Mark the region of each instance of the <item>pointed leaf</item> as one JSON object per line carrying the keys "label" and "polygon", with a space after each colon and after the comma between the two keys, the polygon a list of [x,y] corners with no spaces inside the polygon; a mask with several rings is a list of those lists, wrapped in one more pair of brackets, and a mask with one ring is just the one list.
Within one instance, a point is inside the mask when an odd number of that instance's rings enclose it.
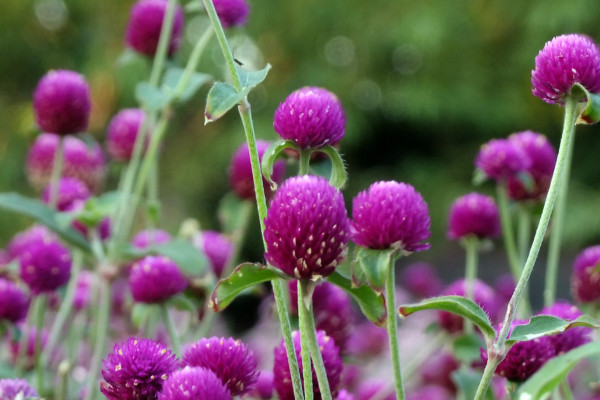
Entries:
{"label": "pointed leaf", "polygon": [[447,311],[461,316],[470,320],[479,328],[486,338],[486,343],[491,343],[494,339],[496,334],[487,314],[474,302],[464,297],[458,296],[443,296],[426,299],[416,304],[407,305],[399,307],[399,312],[402,318],[422,310],[438,310]]}
{"label": "pointed leaf", "polygon": [[355,253],[355,257],[354,262],[360,270],[370,286],[380,293],[383,290],[388,271],[388,269],[395,259],[396,249],[389,249],[379,250],[360,247]]}
{"label": "pointed leaf", "polygon": [[273,172],[275,162],[279,159],[285,149],[290,149],[299,150],[298,146],[291,140],[285,140],[281,139],[272,143],[265,151],[262,157],[261,165],[262,173],[265,178],[271,186],[271,190],[276,190],[277,186],[275,182],[271,179]]}
{"label": "pointed leaf", "polygon": [[332,146],[326,146],[317,150],[324,153],[329,157],[332,167],[330,179],[330,184],[338,189],[342,189],[346,182],[347,178],[347,174],[344,162],[342,158],[337,149]]}
{"label": "pointed leaf", "polygon": [[385,325],[387,314],[385,300],[382,294],[375,291],[368,285],[364,285],[357,287],[354,286],[351,280],[342,275],[338,272],[333,272],[326,280],[342,289],[352,296],[358,303],[364,315],[372,322],[379,326]]}
{"label": "pointed leaf", "polygon": [[175,239],[167,243],[156,245],[143,249],[139,249],[133,246],[127,247],[123,252],[124,257],[130,259],[136,259],[144,257],[148,255],[163,255],[174,261],[185,275],[189,277],[196,277],[203,274],[206,270],[208,266],[208,261],[205,255],[198,250],[193,244],[183,239]]}
{"label": "pointed leaf", "polygon": [[244,263],[235,268],[231,275],[225,279],[220,280],[214,290],[211,296],[210,307],[215,311],[220,311],[227,307],[241,292],[255,285],[283,277],[281,273],[273,268],[270,268],[264,265],[256,263]]}
{"label": "pointed leaf", "polygon": [[[176,100],[184,102],[193,96],[205,83],[209,82],[212,78],[210,75],[202,73],[193,72],[190,76],[187,85],[179,96],[177,96]],[[170,67],[165,73],[163,80],[163,91],[171,95],[175,94],[175,90],[179,85],[180,81],[184,75],[185,71],[184,69],[176,67]]]}
{"label": "pointed leaf", "polygon": [[518,342],[532,340],[544,336],[560,333],[573,327],[581,326],[593,328],[600,328],[600,323],[587,315],[583,315],[572,321],[566,321],[558,317],[547,315],[533,316],[528,324],[516,326],[513,330],[507,342],[508,346]]}
{"label": "pointed leaf", "polygon": [[213,122],[217,120],[227,113],[230,109],[243,100],[248,93],[245,91],[239,92],[230,84],[223,82],[216,82],[211,88],[208,94],[205,112],[205,125],[210,122]]}
{"label": "pointed leaf", "polygon": [[271,68],[271,64],[267,64],[263,69],[256,71],[249,71],[245,69],[238,65],[236,65],[236,69],[239,77],[242,88],[247,89],[253,88],[259,84],[264,81],[268,73]]}
{"label": "pointed leaf", "polygon": [[146,82],[141,82],[136,85],[135,94],[136,98],[141,105],[150,112],[154,112],[162,110],[170,101],[171,99],[170,95],[169,95],[160,89]]}

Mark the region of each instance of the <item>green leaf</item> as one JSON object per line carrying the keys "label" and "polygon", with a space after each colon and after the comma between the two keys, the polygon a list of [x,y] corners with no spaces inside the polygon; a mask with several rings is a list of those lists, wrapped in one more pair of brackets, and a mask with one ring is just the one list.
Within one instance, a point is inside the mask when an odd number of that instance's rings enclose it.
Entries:
{"label": "green leaf", "polygon": [[268,73],[271,68],[271,64],[267,64],[263,69],[256,71],[249,71],[245,69],[238,65],[235,66],[243,89],[248,89],[248,91],[256,86],[265,80]]}
{"label": "green leaf", "polygon": [[469,334],[463,334],[454,339],[452,345],[454,354],[456,358],[466,365],[470,365],[474,361],[481,359],[481,348],[485,348],[486,346],[480,335],[473,333]]}
{"label": "green leaf", "polygon": [[359,276],[363,276],[366,278],[366,282],[377,291],[381,292],[385,285],[388,269],[392,265],[397,253],[397,249],[387,249],[381,250],[358,247],[355,253],[355,258],[353,262],[357,265],[352,268],[358,268],[361,273]]}
{"label": "green leaf", "polygon": [[217,120],[227,113],[230,109],[243,100],[247,94],[247,91],[238,92],[232,85],[224,82],[216,82],[209,91],[205,111],[205,125],[210,122],[213,122]]}
{"label": "green leaf", "polygon": [[[462,368],[450,374],[459,391],[459,398],[464,399],[474,399],[478,387],[483,375],[481,372],[463,368]],[[495,400],[491,388],[488,389],[484,397],[485,400]]]}
{"label": "green leaf", "polygon": [[447,311],[458,315],[468,319],[478,326],[486,339],[486,343],[490,343],[494,340],[496,332],[492,326],[488,316],[476,303],[464,297],[451,295],[453,296],[443,296],[426,299],[419,303],[415,304],[400,306],[399,311],[402,318],[422,310],[438,310]]}
{"label": "green leaf", "polygon": [[532,340],[544,336],[560,333],[573,327],[581,326],[593,328],[599,328],[600,326],[599,322],[586,315],[581,316],[575,320],[571,321],[566,321],[558,317],[547,315],[533,316],[528,324],[516,326],[511,333],[510,338],[506,341],[507,345],[511,345],[517,342]]}
{"label": "green leaf", "polygon": [[600,120],[600,95],[598,94],[590,93],[585,87],[578,83],[576,83],[571,90],[571,94],[575,96],[580,96],[587,100],[584,106],[580,111],[579,117],[577,121],[578,124],[594,124]]}
{"label": "green leaf", "polygon": [[123,253],[124,257],[130,259],[136,259],[144,257],[148,255],[163,255],[174,261],[185,275],[189,277],[195,277],[203,274],[206,270],[208,266],[208,261],[205,255],[198,250],[193,244],[183,239],[175,239],[167,243],[156,245],[143,249],[139,249],[133,246],[127,247]]}
{"label": "green leaf", "polygon": [[121,193],[117,191],[112,191],[103,194],[98,197],[92,197],[87,200],[83,209],[74,213],[71,217],[79,220],[87,226],[91,227],[96,226],[105,218],[113,214],[121,201],[123,197]]}
{"label": "green leaf", "polygon": [[337,149],[332,146],[326,146],[317,150],[324,153],[329,157],[332,164],[332,170],[330,178],[330,184],[335,187],[339,189],[343,188],[346,182],[347,178],[347,174],[344,162],[342,158]]}
{"label": "green leaf", "polygon": [[228,278],[220,280],[211,295],[210,306],[214,311],[220,311],[227,307],[240,293],[255,285],[283,277],[279,271],[261,264],[255,263],[245,263],[236,267]]}
{"label": "green leaf", "polygon": [[[175,97],[176,100],[184,102],[191,98],[203,85],[212,79],[211,75],[201,73],[193,72],[190,77],[187,85],[179,96]],[[178,86],[184,74],[185,70],[177,67],[172,67],[166,70],[163,80],[163,91],[171,95],[175,95],[175,90]]]}
{"label": "green leaf", "polygon": [[262,173],[265,178],[270,184],[273,191],[277,189],[277,184],[271,179],[273,172],[275,162],[279,159],[285,149],[291,149],[299,151],[298,147],[293,141],[289,140],[285,140],[281,139],[272,143],[265,151],[262,157],[261,165]]}
{"label": "green leaf", "polygon": [[171,100],[171,96],[160,89],[146,82],[141,82],[136,85],[135,94],[137,100],[141,104],[150,112],[154,112],[162,110]]}
{"label": "green leaf", "polygon": [[222,228],[223,233],[230,235],[236,243],[244,233],[250,216],[255,207],[253,202],[243,200],[238,197],[234,193],[230,192],[221,199],[217,212],[217,216]]}
{"label": "green leaf", "polygon": [[0,208],[13,212],[31,217],[38,222],[44,225],[57,234],[65,241],[89,253],[91,250],[90,246],[86,239],[78,232],[69,226],[65,226],[63,221],[62,224],[59,217],[60,214],[39,201],[14,193],[0,193]]}
{"label": "green leaf", "polygon": [[357,287],[353,284],[351,280],[342,275],[338,272],[333,272],[326,280],[342,289],[352,296],[358,303],[364,315],[372,322],[379,326],[384,326],[386,322],[387,314],[384,296],[382,294],[375,291],[368,285],[364,285]]}
{"label": "green leaf", "polygon": [[547,399],[550,395],[560,383],[579,362],[585,358],[600,355],[600,342],[596,341],[574,349],[562,355],[556,357],[550,360],[545,364],[519,388],[518,392],[515,399],[520,400],[536,400]]}

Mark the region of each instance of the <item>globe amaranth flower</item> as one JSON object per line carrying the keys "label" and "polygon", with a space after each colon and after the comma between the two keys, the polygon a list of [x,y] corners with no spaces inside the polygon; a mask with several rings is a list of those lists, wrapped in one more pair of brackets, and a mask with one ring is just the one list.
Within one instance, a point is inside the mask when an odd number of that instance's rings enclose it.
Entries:
{"label": "globe amaranth flower", "polygon": [[[68,136],[62,139],[63,153],[63,159],[62,176],[77,178],[86,184],[90,190],[96,191],[103,185],[106,169],[106,162],[101,147],[91,139],[82,140],[72,136]],[[60,141],[59,136],[51,133],[43,133],[38,136],[28,152],[26,164],[26,171],[29,182],[36,188],[41,190],[47,186],[50,180],[56,154]]]}
{"label": "globe amaranth flower", "polygon": [[316,279],[329,276],[346,256],[349,231],[349,224],[343,197],[340,191],[329,184],[324,178],[308,175],[287,179],[279,189],[272,200],[265,221],[265,238],[267,245],[265,256],[267,261],[287,274],[298,279]]}
{"label": "globe amaranth flower", "polygon": [[15,400],[20,393],[23,399],[32,398],[38,398],[39,395],[35,389],[24,379],[14,378],[16,379],[0,379],[0,400]]}
{"label": "globe amaranth flower", "polygon": [[148,339],[129,338],[127,341],[115,344],[113,351],[103,361],[102,375],[104,380],[100,385],[101,392],[110,400],[125,400],[156,399],[168,377],[178,369],[178,361],[175,355],[161,343]]}
{"label": "globe amaranth flower", "polygon": [[[156,53],[161,32],[163,21],[167,10],[168,4],[168,0],[139,0],[132,7],[126,29],[125,43],[128,47],[140,53],[148,56],[152,56]],[[170,56],[177,51],[181,43],[182,39],[184,20],[184,15],[183,10],[178,3],[175,12],[168,51]]]}
{"label": "globe amaranth flower", "polygon": [[261,370],[259,374],[258,379],[254,388],[249,392],[249,396],[256,399],[265,400],[269,400],[273,398],[274,384],[274,376],[272,371],[266,370]]}
{"label": "globe amaranth flower", "polygon": [[217,278],[221,278],[225,268],[229,263],[233,255],[234,245],[225,235],[215,231],[207,230],[196,234],[192,239],[193,243],[198,250],[206,255],[213,270]]}
{"label": "globe amaranth flower", "polygon": [[[111,120],[107,128],[106,141],[107,152],[112,159],[122,162],[127,162],[131,159],[133,152],[135,143],[144,121],[145,117],[145,112],[141,109],[133,108],[124,109],[117,113]],[[149,142],[146,138],[145,145]]]}
{"label": "globe amaranth flower", "polygon": [[20,276],[34,294],[38,294],[46,292],[51,292],[61,287],[69,281],[71,269],[71,256],[69,250],[56,240],[42,240],[31,241],[20,257]]}
{"label": "globe amaranth flower", "polygon": [[183,291],[187,286],[187,281],[181,272],[177,264],[165,256],[147,256],[142,259],[137,261],[131,269],[129,277],[129,283],[132,295],[135,301],[145,303],[160,303]]}
{"label": "globe amaranth flower", "polygon": [[514,143],[523,150],[531,161],[530,167],[526,171],[529,175],[531,179],[531,186],[525,185],[520,177],[509,177],[507,181],[507,192],[510,199],[519,201],[528,200],[540,200],[545,196],[549,188],[557,157],[555,149],[545,136],[542,134],[530,131],[525,131],[512,134],[507,139]]}
{"label": "globe amaranth flower", "polygon": [[250,9],[246,0],[213,0],[213,3],[218,16],[223,28],[229,28],[235,26],[240,26],[246,23]]}
{"label": "globe amaranth flower", "polygon": [[420,243],[430,237],[430,219],[427,205],[420,194],[411,185],[392,181],[381,181],[372,184],[368,190],[359,193],[353,200],[351,231],[352,240],[360,246],[375,249],[399,248],[406,252],[420,251],[429,248],[429,244]]}
{"label": "globe amaranth flower", "polygon": [[[91,195],[89,190],[83,182],[75,178],[69,177],[63,177],[58,181],[57,200],[56,206],[59,211],[65,211],[70,209],[75,201],[86,201]],[[55,189],[52,184],[48,184],[43,192],[42,197],[43,202],[50,205],[50,200],[52,193]]]}
{"label": "globe amaranth flower", "polygon": [[484,144],[483,144],[475,160],[475,166],[485,174],[489,178],[499,181],[514,177],[519,173],[526,171],[530,167],[532,162],[525,151],[513,141],[506,139],[494,139]]}
{"label": "globe amaranth flower", "polygon": [[27,314],[29,303],[29,297],[18,285],[11,281],[4,278],[0,277],[0,321],[8,321],[12,323],[16,323],[22,320]]}
{"label": "globe amaranth flower", "polygon": [[572,87],[575,83],[579,83],[591,93],[600,93],[600,51],[592,39],[584,35],[578,34],[566,34],[554,38],[548,42],[535,58],[535,68],[532,72],[532,91],[534,95],[551,104],[564,105],[566,97],[570,95]]}
{"label": "globe amaranth flower", "polygon": [[61,135],[80,133],[87,129],[91,107],[90,92],[89,87],[84,77],[76,72],[68,70],[54,70],[48,72],[38,83],[33,95],[33,105],[36,122],[42,131],[49,132]]}
{"label": "globe amaranth flower", "polygon": [[[335,399],[340,388],[341,376],[343,365],[335,342],[322,331],[316,331],[318,343],[332,396]],[[279,346],[274,349],[274,362],[273,369],[275,390],[280,400],[294,400],[294,395],[287,355],[283,339]],[[292,335],[297,360],[300,371],[302,371],[301,348],[300,331],[294,331]],[[315,400],[321,400],[321,393],[318,385],[314,383],[313,388]],[[316,372],[312,366],[312,380],[316,383],[317,379]]]}
{"label": "globe amaranth flower", "polygon": [[448,238],[455,240],[461,239],[470,236],[474,236],[480,239],[490,239],[498,236],[501,232],[501,226],[500,222],[499,211],[493,198],[485,195],[473,192],[456,199],[451,206],[448,219]]}
{"label": "globe amaranth flower", "polygon": [[183,365],[193,367],[204,367],[214,372],[228,389],[232,396],[239,396],[248,392],[253,388],[257,381],[258,375],[257,370],[257,362],[253,352],[249,350],[245,344],[238,340],[232,338],[212,337],[210,338],[204,338],[195,343],[186,350],[182,358]]}
{"label": "globe amaranth flower", "polygon": [[159,229],[149,229],[140,231],[132,238],[131,243],[133,246],[139,249],[145,249],[153,246],[167,243],[172,240],[172,236],[166,231]]}
{"label": "globe amaranth flower", "polygon": [[600,245],[595,245],[587,248],[580,252],[576,258],[573,266],[573,270],[571,278],[571,288],[574,298],[579,302],[584,303],[597,302],[600,298]]}
{"label": "globe amaranth flower", "polygon": [[[561,333],[550,336],[548,337],[553,341],[557,356],[591,341],[592,329],[587,327],[572,327]],[[557,302],[550,306],[544,307],[538,315],[550,315],[555,316],[567,321],[573,321],[583,314],[576,306],[566,302]]]}
{"label": "globe amaranth flower", "polygon": [[274,129],[283,139],[292,140],[302,149],[317,148],[335,144],[343,138],[345,131],[346,118],[342,105],[337,96],[325,89],[317,87],[304,87],[293,92],[280,104],[275,113],[274,120]]}
{"label": "globe amaranth flower", "polygon": [[400,281],[402,282],[404,287],[416,298],[422,299],[435,296],[439,294],[443,288],[443,284],[435,268],[430,264],[423,262],[417,262],[407,266],[402,272]]}
{"label": "globe amaranth flower", "polygon": [[[229,177],[230,185],[235,194],[242,199],[247,199],[254,200],[255,196],[252,167],[251,166],[250,155],[247,143],[243,143],[238,148],[234,154],[229,167]],[[273,164],[273,172],[271,177],[272,181],[279,185],[284,180],[285,170],[285,163],[282,159]],[[270,142],[258,139],[256,144],[259,160],[262,161],[262,157],[269,146]],[[273,195],[270,185],[264,177],[262,179],[266,197],[269,198]]]}
{"label": "globe amaranth flower", "polygon": [[9,260],[17,260],[29,249],[31,244],[40,241],[53,241],[57,240],[57,236],[43,225],[33,225],[33,226],[15,235],[8,244],[7,251]]}
{"label": "globe amaranth flower", "polygon": [[213,372],[208,369],[199,367],[187,367],[187,366],[171,374],[164,383],[161,391],[158,395],[158,400],[231,400],[232,397],[228,390],[218,377]]}

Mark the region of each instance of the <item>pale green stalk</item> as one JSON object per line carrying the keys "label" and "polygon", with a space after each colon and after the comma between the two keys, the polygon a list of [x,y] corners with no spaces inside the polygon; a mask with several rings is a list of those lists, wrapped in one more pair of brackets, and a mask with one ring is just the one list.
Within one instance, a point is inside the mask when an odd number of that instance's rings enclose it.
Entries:
{"label": "pale green stalk", "polygon": [[[313,318],[311,311],[311,309],[307,309],[304,300],[304,296],[307,295],[306,284],[303,285],[303,280],[297,280],[297,298],[299,323],[301,342],[301,356],[303,367],[303,375],[305,400],[313,400],[314,396],[312,377],[311,357],[311,353],[309,349],[309,332],[311,324],[308,318]],[[311,308],[312,306],[312,298],[311,300]]]}
{"label": "pale green stalk", "polygon": [[527,255],[527,251],[529,247],[531,238],[531,213],[530,208],[522,204],[519,206],[518,217],[518,251],[520,263],[522,266],[525,263]]}
{"label": "pale green stalk", "polygon": [[37,391],[41,394],[45,393],[44,380],[44,367],[41,362],[40,358],[42,347],[42,331],[44,323],[45,307],[46,307],[47,297],[45,294],[38,294],[35,299],[34,312],[34,318],[36,325],[36,332],[34,346],[34,352],[35,368],[37,380]]}
{"label": "pale green stalk", "polygon": [[[478,256],[479,242],[478,238],[474,236],[466,237],[463,243],[466,251],[466,265],[465,269],[466,289],[466,298],[474,302],[474,288],[477,277],[478,263]],[[473,332],[473,322],[466,318],[464,322],[465,326],[465,331],[468,335]]]}
{"label": "pale green stalk", "polygon": [[157,86],[160,80],[166,58],[167,57],[173,28],[175,12],[178,1],[176,0],[169,0],[164,18],[163,19],[159,40],[153,62],[149,83],[153,86]]}
{"label": "pale green stalk", "polygon": [[404,400],[405,398],[404,387],[402,377],[397,326],[397,319],[395,295],[395,271],[394,258],[392,257],[387,269],[388,274],[385,283],[387,315],[387,330],[389,338],[391,356],[394,374],[394,380],[396,395],[399,400]]}
{"label": "pale green stalk", "polygon": [[178,335],[169,312],[167,304],[162,304],[161,307],[162,318],[163,322],[167,329],[172,343],[173,349],[175,353],[180,358],[182,354],[181,349],[181,342]]}
{"label": "pale green stalk", "polygon": [[306,150],[303,149],[299,150],[299,171],[298,175],[302,176],[308,174],[309,162],[310,162],[311,150]]}

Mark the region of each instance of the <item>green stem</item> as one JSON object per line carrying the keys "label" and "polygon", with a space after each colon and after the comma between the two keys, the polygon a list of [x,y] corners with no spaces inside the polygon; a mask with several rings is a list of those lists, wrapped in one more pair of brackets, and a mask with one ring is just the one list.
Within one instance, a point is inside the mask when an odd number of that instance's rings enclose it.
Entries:
{"label": "green stem", "polygon": [[96,333],[95,340],[93,347],[94,350],[87,378],[85,396],[85,400],[89,400],[93,399],[97,391],[97,383],[103,356],[105,351],[105,347],[108,331],[111,301],[110,296],[110,287],[105,279],[101,279],[99,283],[99,307],[97,319],[95,325],[95,329]]}
{"label": "green stem", "polygon": [[485,367],[482,378],[476,392],[474,400],[483,400],[488,390],[489,384],[497,367],[500,362],[500,360],[493,349],[491,355],[488,348],[488,360]]}
{"label": "green stem", "polygon": [[393,256],[387,269],[388,275],[385,283],[387,316],[387,329],[389,338],[390,350],[394,374],[394,379],[396,395],[399,400],[404,400],[405,398],[403,382],[402,378],[397,326],[395,294],[395,271],[394,260]]}
{"label": "green stem", "polygon": [[305,400],[313,400],[314,396],[312,377],[311,356],[308,344],[309,340],[309,331],[311,324],[309,320],[312,316],[311,310],[306,308],[304,300],[304,296],[307,295],[306,284],[303,285],[302,280],[297,280],[297,298],[299,321],[301,344],[301,356],[303,368],[304,390]]}
{"label": "green stem", "polygon": [[179,358],[182,354],[181,349],[181,342],[178,335],[169,312],[168,307],[165,303],[161,305],[162,318],[170,336],[174,352]]}
{"label": "green stem", "polygon": [[518,250],[520,265],[524,265],[527,255],[527,250],[528,250],[531,238],[531,212],[530,208],[525,205],[521,204],[518,211]]}
{"label": "green stem", "polygon": [[[493,346],[495,351],[503,355],[505,354],[506,350],[505,346],[509,330],[516,314],[516,309],[530,276],[541,247],[561,183],[561,179],[569,146],[570,146],[574,136],[575,123],[577,116],[576,103],[574,99],[567,97],[565,104],[565,116],[562,135],[555,168],[538,226],[522,273],[518,281],[514,292],[508,305],[502,328]],[[491,378],[491,374],[487,377],[484,373],[484,377],[479,384],[478,392],[483,394],[489,385]],[[486,369],[487,370],[491,360],[495,360],[494,369],[502,358],[489,357]],[[483,397],[476,396],[475,400],[481,400]]]}
{"label": "green stem", "polygon": [[569,386],[567,378],[565,377],[561,382],[561,387],[565,400],[574,400],[574,398],[571,390]]}
{"label": "green stem", "polygon": [[157,49],[154,58],[149,82],[153,87],[158,85],[167,55],[171,39],[172,30],[174,21],[175,12],[177,4],[177,0],[169,0],[166,12],[163,21]]}
{"label": "green stem", "polygon": [[59,140],[55,155],[54,157],[52,170],[50,180],[50,188],[49,207],[53,209],[57,209],[58,202],[60,193],[60,180],[62,173],[63,168],[64,150],[64,142],[62,136],[59,136]]}
{"label": "green stem", "polygon": [[147,221],[149,228],[154,229],[158,224],[159,219],[160,215],[160,204],[158,195],[159,187],[158,164],[157,159],[155,158],[150,168],[147,181],[147,215],[148,219]]}
{"label": "green stem", "polygon": [[36,325],[36,331],[34,349],[35,368],[37,380],[37,391],[41,394],[45,393],[44,380],[44,368],[40,361],[40,357],[42,348],[42,331],[44,323],[44,317],[47,297],[44,293],[36,296],[34,310],[34,317]]}
{"label": "green stem", "polygon": [[59,383],[58,383],[56,392],[55,397],[56,400],[68,400],[68,380],[71,367],[69,361],[65,360],[61,362],[58,368]]}
{"label": "green stem", "polygon": [[544,302],[545,306],[551,306],[554,302],[556,294],[557,280],[559,265],[560,251],[567,200],[568,190],[574,143],[574,136],[568,147],[565,162],[564,169],[562,173],[562,182],[556,202],[556,208],[553,220],[549,242],[548,255],[546,269],[546,275],[544,295]]}
{"label": "green stem", "polygon": [[300,150],[299,151],[299,171],[298,175],[304,175],[308,174],[308,173],[310,158],[312,152],[310,149],[306,150],[302,149]]}
{"label": "green stem", "polygon": [[[470,236],[463,241],[466,253],[466,265],[465,269],[466,289],[466,295],[467,299],[474,301],[474,288],[477,277],[478,263],[478,255],[479,241],[476,236]],[[473,332],[473,322],[467,319],[465,321],[465,331],[468,335]]]}
{"label": "green stem", "polygon": [[213,33],[213,29],[210,24],[203,34],[196,43],[191,53],[184,71],[174,91],[173,97],[176,99],[180,98],[187,86],[193,74],[197,68],[199,61]]}

